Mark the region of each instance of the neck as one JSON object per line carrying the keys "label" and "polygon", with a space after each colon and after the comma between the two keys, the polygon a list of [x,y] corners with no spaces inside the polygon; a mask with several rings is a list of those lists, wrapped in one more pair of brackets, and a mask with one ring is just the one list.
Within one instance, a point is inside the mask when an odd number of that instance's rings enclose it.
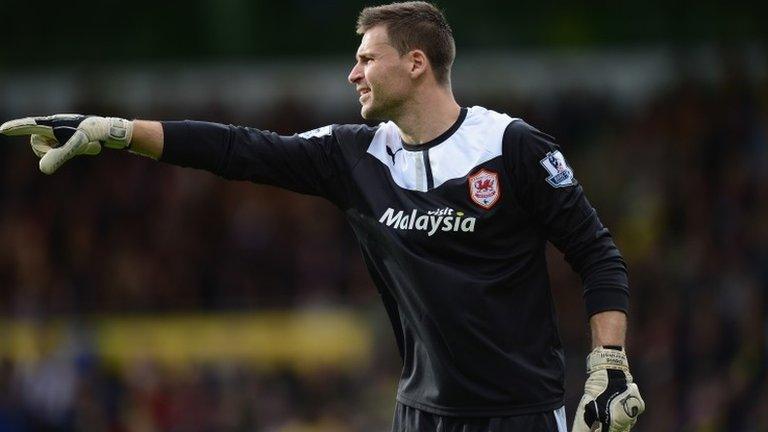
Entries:
{"label": "neck", "polygon": [[458,119],[460,112],[460,107],[455,100],[450,89],[440,88],[419,93],[415,94],[402,110],[402,114],[392,120],[399,128],[401,137],[405,143],[416,145],[428,142],[436,138],[449,129]]}

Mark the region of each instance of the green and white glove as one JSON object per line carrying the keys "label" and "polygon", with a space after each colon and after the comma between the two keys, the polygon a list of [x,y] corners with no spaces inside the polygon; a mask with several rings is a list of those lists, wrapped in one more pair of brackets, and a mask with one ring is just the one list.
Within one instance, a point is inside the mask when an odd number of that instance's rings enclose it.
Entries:
{"label": "green and white glove", "polygon": [[125,149],[129,147],[133,130],[133,122],[124,119],[111,117],[86,116],[75,114],[58,114],[50,116],[23,118],[9,121],[0,125],[0,133],[10,136],[29,135],[32,148],[35,154],[40,157],[39,168],[44,174],[52,174],[69,159],[82,154],[95,155],[100,153],[102,146],[117,149]]}
{"label": "green and white glove", "polygon": [[611,432],[618,432],[629,431],[634,425],[638,417],[645,409],[645,404],[630,373],[626,355],[621,347],[597,347],[587,356],[587,372],[588,376],[585,386],[585,393],[580,402],[575,416],[572,432],[586,432],[590,431]]}

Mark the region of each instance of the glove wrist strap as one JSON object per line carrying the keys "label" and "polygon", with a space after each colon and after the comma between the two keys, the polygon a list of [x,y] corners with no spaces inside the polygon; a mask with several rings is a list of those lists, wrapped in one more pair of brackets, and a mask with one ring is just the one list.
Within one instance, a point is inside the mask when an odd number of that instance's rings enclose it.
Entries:
{"label": "glove wrist strap", "polygon": [[105,144],[107,147],[117,149],[129,149],[133,130],[133,122],[120,118],[109,117],[107,120],[109,125],[108,136],[107,140]]}
{"label": "glove wrist strap", "polygon": [[587,358],[587,374],[591,374],[596,371],[610,369],[623,371],[629,373],[629,367],[626,353],[622,350],[601,347],[597,347],[591,352]]}

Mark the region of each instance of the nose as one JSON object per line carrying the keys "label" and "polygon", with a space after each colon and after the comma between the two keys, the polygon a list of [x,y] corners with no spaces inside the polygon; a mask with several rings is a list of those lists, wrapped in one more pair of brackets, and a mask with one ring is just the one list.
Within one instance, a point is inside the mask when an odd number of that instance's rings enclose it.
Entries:
{"label": "nose", "polygon": [[362,77],[363,76],[362,72],[362,68],[360,66],[358,62],[352,69],[348,77],[348,81],[352,84],[356,84]]}

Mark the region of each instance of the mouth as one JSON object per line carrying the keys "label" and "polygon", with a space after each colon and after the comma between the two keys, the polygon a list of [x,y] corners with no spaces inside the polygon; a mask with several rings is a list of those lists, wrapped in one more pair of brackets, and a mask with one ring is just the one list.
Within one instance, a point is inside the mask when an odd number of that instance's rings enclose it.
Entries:
{"label": "mouth", "polygon": [[358,90],[359,95],[359,101],[362,105],[364,102],[364,101],[368,96],[371,92],[371,90],[366,88],[367,89],[362,89]]}

